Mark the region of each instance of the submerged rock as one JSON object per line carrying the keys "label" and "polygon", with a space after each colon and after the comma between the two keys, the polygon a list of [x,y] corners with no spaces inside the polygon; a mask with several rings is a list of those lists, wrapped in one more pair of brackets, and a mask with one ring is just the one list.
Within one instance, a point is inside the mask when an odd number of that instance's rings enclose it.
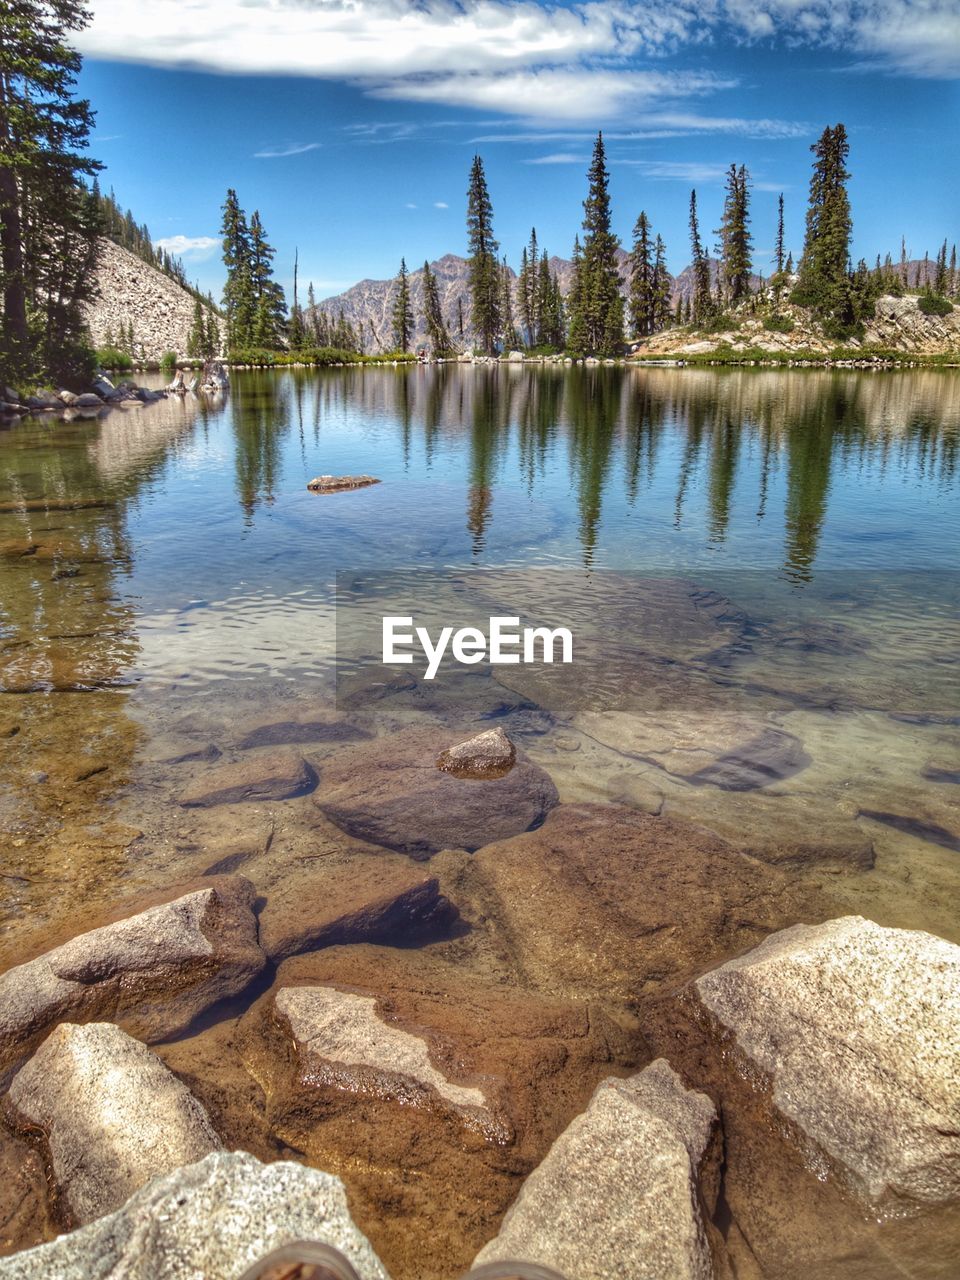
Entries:
{"label": "submerged rock", "polygon": [[437,760],[437,768],[458,777],[477,779],[487,779],[503,777],[513,768],[516,761],[516,750],[511,740],[500,727],[482,733],[469,740],[442,751]]}
{"label": "submerged rock", "polygon": [[524,1184],[495,1238],[478,1253],[476,1265],[515,1260],[550,1266],[568,1277],[588,1276],[593,1280],[712,1280],[713,1270],[704,1219],[715,1207],[719,1176],[720,1146],[716,1112],[706,1095],[687,1090],[666,1061],[660,1058],[640,1073],[625,1080],[607,1079],[599,1085],[585,1113],[570,1124]]}
{"label": "submerged rock", "polygon": [[324,785],[313,801],[332,822],[352,836],[423,859],[444,848],[462,848],[472,851],[489,842],[535,828],[558,801],[557,791],[546,772],[522,758],[505,777],[489,779],[484,785],[443,772],[436,767],[443,731],[431,728],[417,728],[392,734],[341,751],[325,766]]}
{"label": "submerged rock", "polygon": [[340,492],[380,484],[380,479],[367,475],[347,475],[343,476],[321,475],[308,482],[307,487],[311,492],[327,493]]}
{"label": "submerged rock", "polygon": [[240,726],[240,736],[237,745],[242,749],[292,744],[337,743],[369,738],[369,732],[352,725],[347,721],[325,710],[303,710],[296,709],[279,719],[276,713],[264,715],[245,722]]}
{"label": "submerged rock", "polygon": [[854,915],[815,926],[799,925],[772,936],[753,950],[696,980],[693,991],[709,1025],[724,1042],[726,1062],[770,1090],[770,1104],[784,1130],[820,1172],[828,1168],[872,1211],[887,1214],[960,1197],[960,947],[921,932],[884,928]]}
{"label": "submerged rock", "polygon": [[363,1280],[388,1280],[387,1274],[365,1236],[357,1229],[350,1215],[342,1182],[331,1175],[283,1160],[265,1165],[249,1154],[219,1152],[147,1185],[115,1213],[52,1242],[0,1261],[0,1280],[229,1280],[235,1279],[271,1249],[300,1240],[315,1240],[330,1244],[345,1253]]}
{"label": "submerged rock", "polygon": [[242,877],[219,877],[198,890],[84,934],[0,976],[0,1076],[22,1063],[58,1022],[116,1021],[139,1038],[152,1042],[183,1031],[196,1016],[218,1000],[241,992],[263,967],[266,959],[257,942],[257,922],[252,910],[253,886]]}
{"label": "submerged rock", "polygon": [[405,858],[371,857],[325,868],[321,865],[306,873],[294,867],[267,889],[267,902],[260,915],[260,945],[274,962],[306,950],[346,943],[384,941],[410,943],[436,931],[457,918],[457,911],[440,892],[438,879],[424,875]]}
{"label": "submerged rock", "polygon": [[523,980],[549,992],[634,1001],[691,978],[818,907],[818,897],[780,869],[757,864],[733,847],[694,825],[610,804],[558,805],[539,829],[483,847],[465,866],[449,890],[458,902],[483,902],[483,922],[498,946],[507,948]]}
{"label": "submerged rock", "polygon": [[67,1023],[57,1027],[13,1080],[8,1094],[8,1112],[17,1128],[42,1135],[55,1185],[71,1222],[82,1225],[113,1211],[150,1180],[203,1158],[222,1146],[204,1109],[186,1088],[149,1049],[113,1024],[97,1023],[80,1026]]}
{"label": "submerged rock", "polygon": [[246,802],[260,803],[283,800],[306,794],[316,786],[316,773],[296,751],[288,748],[279,748],[244,757],[240,762],[226,764],[203,774],[181,795],[180,804],[185,807],[208,807]]}

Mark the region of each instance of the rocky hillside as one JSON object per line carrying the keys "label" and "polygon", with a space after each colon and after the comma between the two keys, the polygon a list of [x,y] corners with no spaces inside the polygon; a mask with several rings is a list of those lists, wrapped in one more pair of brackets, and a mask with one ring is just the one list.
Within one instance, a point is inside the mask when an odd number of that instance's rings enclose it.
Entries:
{"label": "rocky hillside", "polygon": [[132,323],[137,357],[146,360],[157,360],[170,349],[185,358],[189,333],[193,322],[195,303],[194,297],[173,279],[109,239],[103,239],[94,289],[87,303],[85,317],[95,346],[104,346],[109,336],[114,338]]}
{"label": "rocky hillside", "polygon": [[866,325],[862,340],[846,339],[842,343],[825,335],[819,323],[804,309],[783,302],[778,310],[786,331],[768,329],[763,317],[744,312],[732,318],[731,325],[722,331],[708,334],[696,333],[684,328],[666,330],[635,346],[639,355],[705,355],[721,347],[741,351],[759,349],[773,353],[810,352],[825,354],[841,346],[846,348],[877,347],[909,354],[938,355],[960,353],[960,306],[944,317],[924,315],[919,308],[919,297],[915,295],[900,297],[885,295],[877,301],[874,318]]}

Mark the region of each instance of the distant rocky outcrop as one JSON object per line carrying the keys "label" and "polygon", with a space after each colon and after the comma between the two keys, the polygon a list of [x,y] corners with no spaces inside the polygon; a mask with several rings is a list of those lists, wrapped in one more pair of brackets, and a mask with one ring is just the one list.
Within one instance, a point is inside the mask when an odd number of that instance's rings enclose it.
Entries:
{"label": "distant rocky outcrop", "polygon": [[101,347],[132,325],[136,357],[153,362],[169,351],[175,351],[179,357],[185,358],[196,305],[195,297],[173,279],[128,250],[103,237],[94,283],[85,305],[85,319],[95,346]]}

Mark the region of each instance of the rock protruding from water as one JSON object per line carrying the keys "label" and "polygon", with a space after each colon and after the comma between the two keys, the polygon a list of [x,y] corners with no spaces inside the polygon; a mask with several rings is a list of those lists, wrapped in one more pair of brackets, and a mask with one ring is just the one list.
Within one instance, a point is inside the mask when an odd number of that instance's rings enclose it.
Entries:
{"label": "rock protruding from water", "polygon": [[558,1138],[539,1167],[530,1175],[495,1238],[479,1252],[476,1265],[513,1259],[552,1267],[568,1277],[588,1275],[594,1280],[711,1280],[713,1273],[703,1211],[713,1213],[719,1178],[718,1118],[707,1096],[687,1089],[665,1059],[660,1059],[627,1080],[607,1079],[599,1085],[585,1113],[575,1119]]}
{"label": "rock protruding from water", "polygon": [[250,802],[261,803],[284,800],[305,794],[316,786],[316,773],[296,750],[281,747],[249,754],[240,761],[223,765],[202,774],[182,794],[180,802],[183,807],[207,808],[220,805]]}
{"label": "rock protruding from water", "polygon": [[437,760],[437,768],[458,777],[476,779],[493,779],[503,777],[513,768],[516,761],[516,750],[514,744],[501,727],[482,733],[441,752]]}
{"label": "rock protruding from water", "polygon": [[815,926],[797,925],[768,938],[755,949],[696,980],[693,990],[708,1021],[733,1052],[723,1055],[728,1064],[739,1063],[742,1075],[764,1083],[780,1123],[820,1173],[827,1167],[873,1212],[900,1214],[905,1207],[944,1202],[960,1193],[960,947],[921,932],[884,928],[854,915]]}
{"label": "rock protruding from water", "polygon": [[184,1030],[196,1016],[218,1000],[240,993],[264,967],[265,957],[257,942],[257,921],[252,909],[254,887],[243,877],[217,877],[201,889],[119,921],[78,936],[63,945],[0,976],[0,1076],[22,1063],[59,1022],[116,1021],[132,1034],[151,1043]]}
{"label": "rock protruding from water", "polygon": [[220,360],[210,360],[205,363],[198,385],[198,389],[205,392],[222,392],[229,389],[229,376],[225,367]]}
{"label": "rock protruding from water", "polygon": [[412,1106],[450,1110],[471,1126],[496,1139],[507,1140],[510,1135],[481,1088],[453,1082],[432,1064],[427,1040],[385,1019],[378,1009],[375,997],[342,991],[333,987],[293,987],[280,990],[274,1000],[275,1015],[288,1027],[299,1062],[301,1080],[309,1080],[313,1086],[324,1086]]}
{"label": "rock protruding from water", "polygon": [[54,1183],[72,1222],[83,1225],[118,1209],[134,1193],[153,1179],[193,1163],[222,1147],[204,1108],[147,1047],[110,1023],[94,1023],[82,1026],[66,1023],[57,1027],[13,1080],[8,1097],[15,1126],[42,1134]]}
{"label": "rock protruding from water", "polygon": [[342,476],[322,475],[309,481],[307,485],[308,490],[319,493],[335,493],[372,486],[380,483],[379,478],[367,475],[346,475]]}
{"label": "rock protruding from water", "polygon": [[334,824],[352,836],[423,859],[445,848],[462,848],[469,851],[538,826],[559,799],[554,783],[541,768],[521,758],[505,777],[489,779],[483,786],[437,769],[437,758],[444,745],[442,730],[415,727],[342,750],[324,768],[324,785],[314,801]]}
{"label": "rock protruding from water", "polygon": [[363,1280],[389,1280],[384,1267],[350,1216],[344,1186],[337,1177],[284,1160],[265,1165],[247,1153],[217,1153],[149,1184],[113,1214],[54,1241],[0,1261],[0,1280],[146,1280],[182,1280],[199,1276],[206,1280],[234,1280],[270,1250],[298,1240],[315,1240],[333,1245],[346,1255]]}

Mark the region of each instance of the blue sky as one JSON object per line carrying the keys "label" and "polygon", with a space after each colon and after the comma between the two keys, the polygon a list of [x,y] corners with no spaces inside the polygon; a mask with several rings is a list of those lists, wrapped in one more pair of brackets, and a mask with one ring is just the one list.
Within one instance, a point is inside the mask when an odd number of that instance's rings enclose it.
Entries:
{"label": "blue sky", "polygon": [[903,233],[913,257],[960,237],[960,203],[955,192],[960,156],[960,0],[704,0],[658,3],[594,0],[566,5],[502,0],[91,0],[93,23],[76,40],[86,59],[79,87],[98,111],[93,153],[108,166],[101,182],[184,261],[191,278],[220,293],[219,212],[226,188],[233,185],[248,212],[258,208],[277,253],[277,274],[289,286],[295,247],[299,248],[302,285],[312,278],[322,298],[362,278],[394,275],[402,254],[413,267],[448,252],[464,253],[465,182],[473,153],[484,156],[501,247],[515,266],[532,224],[549,250],[567,257],[580,222],[591,140],[600,127],[607,138],[616,229],[627,243],[636,214],[644,208],[666,241],[671,270],[688,263],[686,212],[691,185],[697,187],[704,232],[718,226],[723,168],[745,162],[752,175],[756,266],[767,272],[774,235],[777,192],[784,191],[789,246],[801,249],[811,144],[824,125],[842,120],[850,132],[855,256],[897,251]]}

